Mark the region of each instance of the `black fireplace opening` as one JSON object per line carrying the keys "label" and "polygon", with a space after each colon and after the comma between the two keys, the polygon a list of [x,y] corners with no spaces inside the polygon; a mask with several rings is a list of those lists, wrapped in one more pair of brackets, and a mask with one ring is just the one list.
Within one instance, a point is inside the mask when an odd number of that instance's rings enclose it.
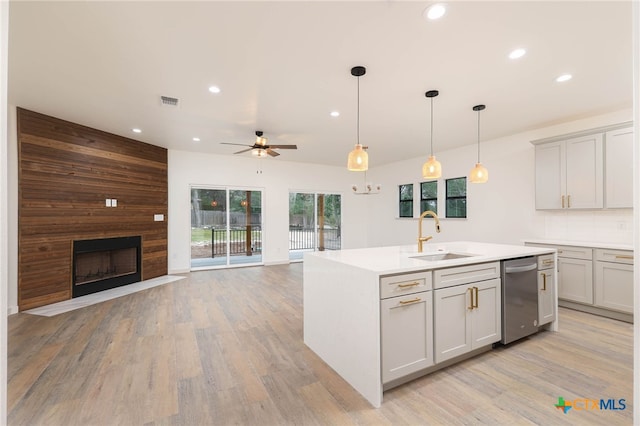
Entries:
{"label": "black fireplace opening", "polygon": [[84,240],[77,240],[73,242],[73,286],[72,297],[78,297],[130,284],[141,281],[141,236],[124,237]]}

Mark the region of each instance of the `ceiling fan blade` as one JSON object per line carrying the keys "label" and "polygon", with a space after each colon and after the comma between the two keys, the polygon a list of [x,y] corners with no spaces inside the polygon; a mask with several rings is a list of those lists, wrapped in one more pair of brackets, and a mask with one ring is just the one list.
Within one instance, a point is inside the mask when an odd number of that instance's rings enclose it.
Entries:
{"label": "ceiling fan blade", "polygon": [[234,154],[238,154],[250,151],[254,149],[255,148],[251,147],[247,149],[246,149],[233,153]]}
{"label": "ceiling fan blade", "polygon": [[269,149],[266,149],[267,154],[273,157],[279,156],[280,154],[275,151],[274,152],[271,148],[267,148]]}
{"label": "ceiling fan blade", "polygon": [[245,146],[254,147],[251,145],[245,144],[229,143],[225,143],[223,142],[219,144],[233,145],[240,146]]}
{"label": "ceiling fan blade", "polygon": [[269,145],[270,148],[285,149],[297,149],[297,145]]}

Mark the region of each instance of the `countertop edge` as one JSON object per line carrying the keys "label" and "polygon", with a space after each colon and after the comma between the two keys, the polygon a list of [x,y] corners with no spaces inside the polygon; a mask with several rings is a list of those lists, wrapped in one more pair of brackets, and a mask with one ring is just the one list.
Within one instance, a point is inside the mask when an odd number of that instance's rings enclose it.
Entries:
{"label": "countertop edge", "polygon": [[553,239],[534,238],[532,239],[525,239],[521,240],[524,244],[528,243],[541,244],[558,245],[579,247],[583,247],[607,249],[612,249],[632,251],[634,250],[633,245],[621,243],[610,243],[583,241]]}

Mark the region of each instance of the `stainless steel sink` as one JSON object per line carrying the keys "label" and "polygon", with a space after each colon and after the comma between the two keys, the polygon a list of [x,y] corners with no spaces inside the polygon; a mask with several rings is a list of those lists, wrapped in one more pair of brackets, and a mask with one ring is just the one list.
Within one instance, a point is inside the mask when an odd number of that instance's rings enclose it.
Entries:
{"label": "stainless steel sink", "polygon": [[457,253],[448,252],[446,253],[437,253],[418,256],[412,256],[412,258],[421,260],[430,261],[438,261],[456,259],[477,256],[473,254],[469,254]]}

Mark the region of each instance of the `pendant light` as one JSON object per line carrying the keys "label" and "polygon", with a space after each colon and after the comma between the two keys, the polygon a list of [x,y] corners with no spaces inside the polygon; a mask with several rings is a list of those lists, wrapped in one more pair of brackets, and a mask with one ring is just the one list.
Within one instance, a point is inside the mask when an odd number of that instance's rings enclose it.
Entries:
{"label": "pendant light", "polygon": [[353,150],[348,154],[348,164],[347,166],[349,171],[364,171],[368,170],[368,155],[366,151],[367,147],[361,145],[359,139],[359,119],[360,121],[359,112],[359,78],[366,73],[366,68],[362,66],[356,66],[351,69],[351,74],[357,78],[357,142]]}
{"label": "pendant light", "polygon": [[427,162],[424,163],[422,167],[422,174],[423,178],[428,179],[436,179],[440,177],[442,173],[441,168],[440,162],[438,162],[433,154],[433,98],[438,96],[439,92],[436,90],[431,90],[427,92],[426,91],[425,96],[431,100],[431,109],[430,142],[430,155]]}
{"label": "pendant light", "polygon": [[480,112],[486,108],[485,105],[477,105],[473,107],[473,111],[478,112],[477,140],[478,153],[477,162],[474,168],[470,171],[469,178],[471,183],[486,183],[488,180],[488,172],[486,168],[481,164],[480,159]]}

